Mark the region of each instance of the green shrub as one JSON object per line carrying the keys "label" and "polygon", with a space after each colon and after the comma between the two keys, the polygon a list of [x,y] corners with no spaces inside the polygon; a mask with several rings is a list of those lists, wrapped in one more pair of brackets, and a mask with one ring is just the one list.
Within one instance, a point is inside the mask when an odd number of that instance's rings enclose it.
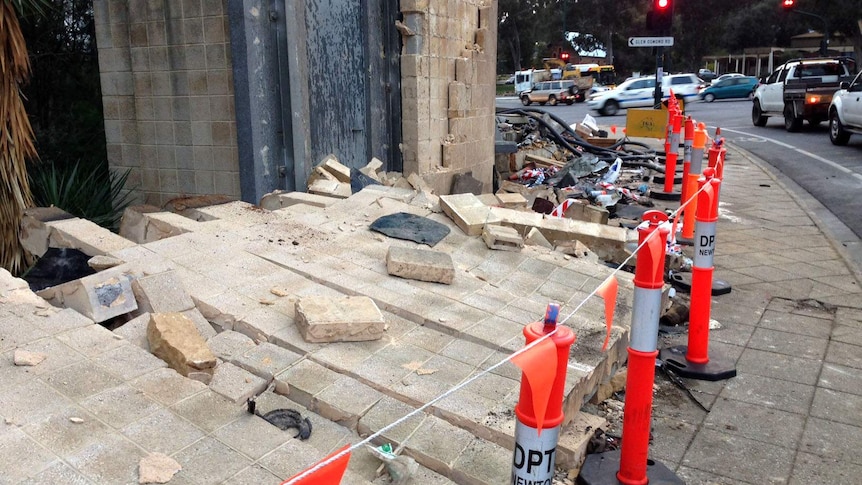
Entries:
{"label": "green shrub", "polygon": [[32,166],[30,171],[31,187],[36,206],[46,207],[55,206],[75,216],[87,219],[101,226],[116,232],[124,210],[133,200],[130,190],[124,190],[131,169],[120,172],[111,171],[106,168],[104,161],[100,163],[77,161],[79,162],[63,164],[48,162]]}

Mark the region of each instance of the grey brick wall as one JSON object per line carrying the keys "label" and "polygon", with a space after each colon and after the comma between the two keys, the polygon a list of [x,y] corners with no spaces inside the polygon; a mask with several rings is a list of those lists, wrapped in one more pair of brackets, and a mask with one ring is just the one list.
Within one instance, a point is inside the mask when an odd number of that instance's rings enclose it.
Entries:
{"label": "grey brick wall", "polygon": [[109,162],[112,169],[131,169],[129,186],[137,186],[142,202],[161,205],[174,197],[203,194],[221,194],[240,198],[239,176],[231,65],[225,0],[94,0],[94,8]]}

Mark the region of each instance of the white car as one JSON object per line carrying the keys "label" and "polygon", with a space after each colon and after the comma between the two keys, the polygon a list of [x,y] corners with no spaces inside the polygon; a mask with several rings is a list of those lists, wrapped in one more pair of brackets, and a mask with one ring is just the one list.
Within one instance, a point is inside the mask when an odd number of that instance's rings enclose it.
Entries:
{"label": "white car", "polygon": [[[636,107],[650,107],[654,105],[655,76],[629,79],[610,90],[593,94],[587,102],[589,108],[595,110],[600,114],[611,116],[617,114],[620,109]],[[670,92],[673,91],[674,95],[683,104],[696,99],[701,88],[703,81],[693,74],[676,74],[662,77],[662,100],[670,98]]]}
{"label": "white car", "polygon": [[833,95],[829,110],[829,133],[831,142],[836,145],[844,145],[848,143],[851,134],[862,134],[862,72],[860,72],[851,83],[841,82],[841,88]]}

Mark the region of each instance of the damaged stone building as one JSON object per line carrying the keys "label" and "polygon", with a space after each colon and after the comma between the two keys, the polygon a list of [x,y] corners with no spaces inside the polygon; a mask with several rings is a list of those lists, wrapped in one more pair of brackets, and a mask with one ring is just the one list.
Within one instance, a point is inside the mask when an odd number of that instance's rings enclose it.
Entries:
{"label": "damaged stone building", "polygon": [[419,174],[439,194],[449,193],[454,175],[469,172],[490,190],[493,169],[494,103],[497,7],[492,0],[418,0],[355,2],[324,0],[293,2],[242,0],[95,0],[94,7],[109,162],[111,169],[131,169],[129,184],[140,192],[140,201],[159,206],[179,196],[219,194],[254,203],[271,190],[305,190],[312,167],[330,153],[347,167],[360,168],[376,157],[383,163],[383,170]]}

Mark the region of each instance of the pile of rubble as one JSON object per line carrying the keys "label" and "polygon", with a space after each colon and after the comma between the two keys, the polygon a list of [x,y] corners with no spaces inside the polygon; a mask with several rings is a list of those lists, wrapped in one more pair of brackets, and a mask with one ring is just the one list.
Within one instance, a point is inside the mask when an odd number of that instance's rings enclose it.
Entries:
{"label": "pile of rubble", "polygon": [[[168,379],[168,369],[223,398],[226,406],[244,407],[249,399],[295,409],[308,421],[309,443],[316,441],[314,429],[333,423],[367,437],[472,375],[479,376],[470,386],[437,403],[413,420],[423,432],[386,431],[377,441],[398,444],[421,466],[419,473],[441,475],[457,483],[498,483],[508,478],[514,429],[513,409],[519,395],[520,373],[510,362],[489,374],[482,371],[523,346],[522,326],[540,317],[549,301],[575,306],[611,271],[597,260],[622,260],[635,236],[631,230],[595,222],[549,216],[530,210],[529,193],[436,195],[417,177],[381,173],[374,161],[360,171],[349,170],[330,156],[316,167],[309,193],[279,192],[266,195],[258,205],[209,197],[174,200],[166,209],[140,205],[126,210],[119,235],[53,208],[30,209],[23,223],[23,242],[29,251],[41,256],[59,247],[84,253],[92,273],[46,286],[35,294],[15,286],[33,304],[31,317],[57,318],[58,309],[81,324],[72,330],[95,354],[122,345],[144,350],[159,379]],[[607,352],[600,351],[605,333],[602,302],[593,300],[565,322],[577,332],[565,394],[566,420],[556,460],[565,470],[577,468],[593,429],[604,426],[602,419],[578,411],[623,362],[628,328],[616,325]],[[628,275],[622,275],[617,321],[625,323],[632,286]],[[419,230],[430,225],[442,226],[442,235],[436,239]],[[308,447],[306,464],[323,455]],[[447,449],[437,447],[436,436],[446,436]],[[379,224],[394,217],[404,224]]]}

